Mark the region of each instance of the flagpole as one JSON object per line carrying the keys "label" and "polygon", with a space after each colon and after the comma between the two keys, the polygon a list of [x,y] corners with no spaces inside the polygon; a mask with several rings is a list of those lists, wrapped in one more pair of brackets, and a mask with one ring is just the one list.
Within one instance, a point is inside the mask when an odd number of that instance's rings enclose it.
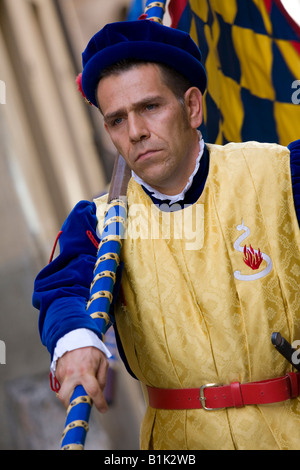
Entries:
{"label": "flagpole", "polygon": [[[128,183],[131,173],[123,158],[119,155],[116,160],[109,192],[103,228],[97,255],[97,260],[95,264],[93,281],[91,283],[89,300],[87,304],[87,312],[94,320],[97,325],[97,329],[102,336],[103,341],[106,330],[114,323],[114,319],[110,313],[113,296],[113,292],[117,274],[120,258],[120,253],[126,227],[127,211],[127,205],[126,196]],[[88,424],[92,405],[92,401],[81,385],[76,387],[71,399],[67,412],[65,427],[62,435],[61,446],[61,450],[83,450],[88,429]]]}
{"label": "flagpole", "polygon": [[155,21],[161,24],[163,23],[163,18],[166,8],[166,6],[167,0],[158,1],[148,0],[146,2],[143,18]]}
{"label": "flagpole", "polygon": [[[107,329],[115,321],[110,313],[114,289],[120,257],[122,242],[126,228],[127,212],[127,187],[131,173],[129,168],[122,157],[118,156],[115,163],[108,198],[108,203],[94,271],[94,277],[91,285],[87,311],[97,324],[100,333],[103,337]],[[73,392],[67,412],[66,420],[61,442],[61,450],[83,450],[85,443],[92,404],[92,401],[82,385],[78,385]],[[167,0],[156,2],[147,0],[143,18],[162,23]]]}

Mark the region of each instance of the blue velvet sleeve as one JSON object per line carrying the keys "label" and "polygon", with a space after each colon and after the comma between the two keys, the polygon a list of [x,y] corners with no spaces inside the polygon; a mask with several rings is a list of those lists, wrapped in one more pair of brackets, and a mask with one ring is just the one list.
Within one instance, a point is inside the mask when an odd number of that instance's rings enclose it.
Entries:
{"label": "blue velvet sleeve", "polygon": [[295,208],[298,220],[300,227],[300,139],[291,143],[288,147],[290,151],[290,155],[291,175],[292,180],[293,192]]}
{"label": "blue velvet sleeve", "polygon": [[96,259],[98,238],[96,232],[97,221],[95,204],[87,201],[82,201],[75,206],[63,226],[59,240],[60,254],[39,273],[35,280],[33,296],[33,306],[40,310],[39,327],[42,342],[48,349],[52,357],[57,342],[63,335],[77,328],[87,328],[95,332],[101,338],[94,322],[86,312],[86,303],[89,297],[89,290],[93,275],[93,271]]}

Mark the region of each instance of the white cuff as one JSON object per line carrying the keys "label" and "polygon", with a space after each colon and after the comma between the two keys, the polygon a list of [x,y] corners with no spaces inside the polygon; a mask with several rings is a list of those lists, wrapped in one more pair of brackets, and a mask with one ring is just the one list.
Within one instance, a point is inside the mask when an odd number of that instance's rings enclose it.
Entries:
{"label": "white cuff", "polygon": [[58,359],[63,356],[66,352],[85,347],[95,347],[103,352],[108,359],[113,356],[108,349],[95,333],[89,329],[81,328],[72,331],[63,336],[57,343],[55,348],[52,362],[50,368],[50,370],[53,376],[55,375],[56,365]]}

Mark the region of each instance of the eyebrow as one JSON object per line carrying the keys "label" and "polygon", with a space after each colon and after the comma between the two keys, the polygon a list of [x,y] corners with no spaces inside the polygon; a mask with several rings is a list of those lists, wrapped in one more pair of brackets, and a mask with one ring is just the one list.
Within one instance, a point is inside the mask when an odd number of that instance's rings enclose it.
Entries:
{"label": "eyebrow", "polygon": [[[151,95],[131,105],[131,108],[135,110],[142,108],[147,105],[156,102],[162,103],[164,101],[164,97],[160,95]],[[111,121],[112,120],[118,117],[123,116],[127,114],[127,112],[125,108],[120,108],[110,113],[103,115],[105,122]]]}

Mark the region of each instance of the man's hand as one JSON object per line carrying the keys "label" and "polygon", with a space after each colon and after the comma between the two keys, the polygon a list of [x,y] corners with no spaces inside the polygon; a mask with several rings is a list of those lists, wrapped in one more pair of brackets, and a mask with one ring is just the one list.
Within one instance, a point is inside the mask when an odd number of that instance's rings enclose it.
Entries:
{"label": "man's hand", "polygon": [[104,353],[93,347],[84,347],[66,353],[58,360],[56,370],[56,376],[61,385],[58,396],[61,402],[67,407],[74,390],[77,385],[82,385],[96,407],[100,412],[104,413],[108,410],[108,406],[104,397],[103,392],[106,381],[108,366],[108,361]]}

